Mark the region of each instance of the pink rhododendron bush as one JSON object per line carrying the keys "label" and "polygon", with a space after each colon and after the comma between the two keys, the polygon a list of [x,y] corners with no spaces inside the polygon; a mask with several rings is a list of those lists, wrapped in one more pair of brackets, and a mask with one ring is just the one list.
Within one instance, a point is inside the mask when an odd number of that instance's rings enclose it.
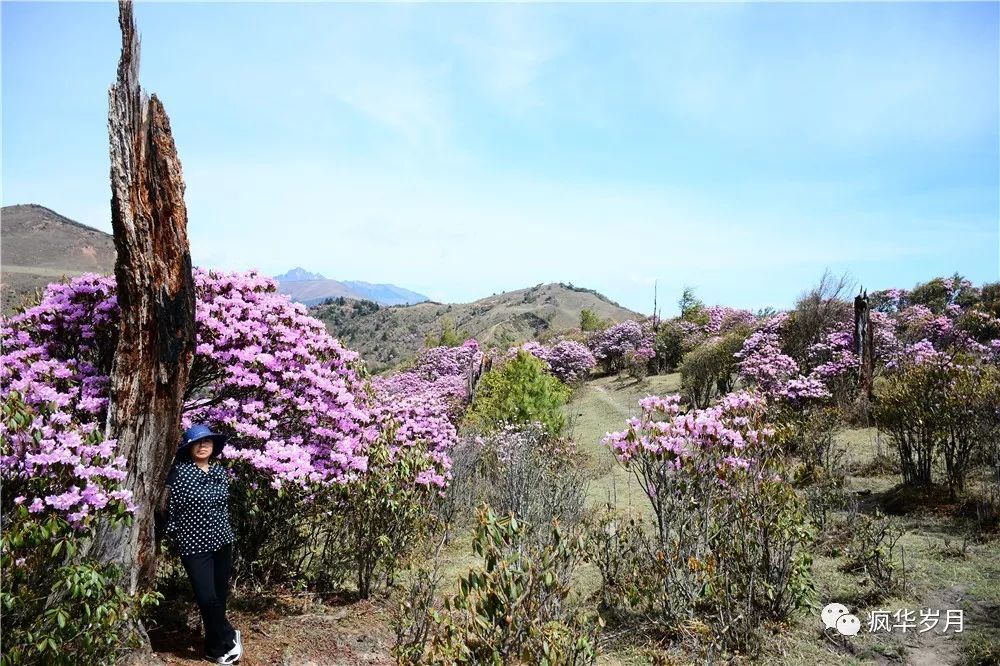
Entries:
{"label": "pink rhododendron bush", "polygon": [[[396,478],[401,493],[416,489],[411,501],[430,501],[448,473],[447,444],[453,434],[443,388],[426,402],[419,393],[389,408],[378,399],[389,397],[367,388],[354,352],[344,349],[304,307],[277,293],[275,282],[256,273],[230,274],[195,270],[197,349],[187,389],[183,426],[203,421],[231,436],[225,452],[233,478],[233,517],[241,547],[236,565],[237,577],[271,584],[302,576],[313,558],[309,531],[302,525],[321,516],[350,512],[353,492],[371,480],[370,462],[374,451],[380,456],[380,472],[405,457],[406,480]],[[2,425],[3,514],[20,505],[30,514],[56,515],[82,530],[98,511],[128,509],[130,498],[118,488],[126,462],[114,454],[114,442],[100,442],[107,406],[108,377],[117,339],[117,309],[112,278],[84,275],[67,284],[50,284],[40,304],[2,322],[2,400],[22,400],[31,419],[28,429]]]}
{"label": "pink rhododendron bush", "polygon": [[813,590],[808,549],[813,537],[803,502],[786,479],[775,428],[768,420],[767,402],[757,394],[742,392],[727,395],[714,407],[681,412],[680,396],[649,396],[640,402],[641,416],[629,419],[623,431],[609,433],[604,440],[619,461],[635,476],[649,500],[655,522],[650,532],[639,519],[610,512],[601,516],[589,539],[589,548],[603,575],[603,601],[624,618],[643,623],[651,616],[664,633],[673,634],[694,617],[711,627],[711,642],[723,650],[755,651],[760,645],[761,629],[770,621],[786,620],[793,610],[810,602]]}
{"label": "pink rhododendron bush", "polygon": [[588,347],[604,371],[608,373],[622,371],[630,365],[637,366],[644,365],[654,357],[654,336],[651,327],[632,320],[628,320],[594,333],[588,342]]}
{"label": "pink rhododendron bush", "polygon": [[585,380],[597,364],[597,360],[588,348],[584,344],[571,340],[561,340],[550,346],[533,341],[529,341],[508,350],[507,357],[512,358],[520,349],[545,362],[547,370],[559,380],[569,385],[577,384]]}
{"label": "pink rhododendron bush", "polygon": [[[968,354],[987,363],[997,363],[1000,346],[1000,320],[993,313],[994,301],[983,298],[983,289],[975,288],[968,281],[957,278],[936,278],[909,291],[893,289],[871,295],[876,375],[888,375],[896,371],[904,361],[931,359],[936,354]],[[854,347],[853,320],[848,316],[834,317],[820,330],[800,357],[790,356],[786,337],[791,319],[798,313],[779,313],[761,322],[736,355],[740,363],[740,375],[745,385],[754,387],[765,395],[799,407],[831,399],[843,407],[857,400],[857,376],[860,359]]]}

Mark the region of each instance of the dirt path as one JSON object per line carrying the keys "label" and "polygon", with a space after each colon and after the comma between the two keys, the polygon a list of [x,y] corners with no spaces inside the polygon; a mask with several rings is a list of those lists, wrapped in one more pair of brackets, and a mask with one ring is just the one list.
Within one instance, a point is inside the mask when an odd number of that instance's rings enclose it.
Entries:
{"label": "dirt path", "polygon": [[[384,665],[394,664],[390,651],[394,640],[385,610],[366,601],[337,607],[315,605],[302,613],[283,615],[273,609],[251,613],[237,611],[229,613],[229,619],[242,633],[245,651],[240,663],[246,666],[278,665],[285,666],[353,666],[365,664]],[[208,663],[201,655],[200,620],[193,605],[187,618],[187,629],[158,627],[149,630],[154,656],[150,663],[189,666]]]}

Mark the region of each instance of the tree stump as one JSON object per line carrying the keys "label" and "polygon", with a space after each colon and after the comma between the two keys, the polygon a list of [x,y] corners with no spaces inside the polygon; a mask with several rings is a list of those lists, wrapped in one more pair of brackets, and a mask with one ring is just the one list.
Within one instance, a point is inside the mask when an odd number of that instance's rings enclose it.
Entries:
{"label": "tree stump", "polygon": [[136,510],[132,525],[114,526],[107,521],[99,523],[87,554],[104,562],[117,562],[123,571],[122,584],[132,593],[151,585],[155,575],[154,512],[178,443],[183,399],[195,348],[195,291],[186,229],[187,221],[182,172],[167,116],[157,96],[146,97],[139,84],[139,42],[130,1],[119,1],[122,50],[115,84],[110,87],[108,124],[111,157],[112,221],[116,251],[117,300],[121,311],[120,333],[111,371],[106,436],[117,440],[117,452],[127,458],[127,475],[123,486],[132,492]]}

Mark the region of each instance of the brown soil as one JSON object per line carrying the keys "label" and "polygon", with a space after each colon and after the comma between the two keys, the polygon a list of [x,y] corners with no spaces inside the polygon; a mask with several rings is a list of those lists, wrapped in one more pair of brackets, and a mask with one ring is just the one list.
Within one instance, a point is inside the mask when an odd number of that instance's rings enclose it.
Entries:
{"label": "brown soil", "polygon": [[[245,650],[240,663],[244,666],[278,665],[287,666],[310,666],[376,664],[393,664],[390,652],[393,640],[385,609],[369,602],[355,602],[337,606],[312,603],[297,608],[287,600],[276,600],[258,608],[233,610],[228,613],[229,621],[241,631]],[[175,608],[186,616],[170,624],[157,624],[148,629],[153,651],[150,664],[190,665],[211,663],[203,658],[200,618],[193,603],[189,609]]]}

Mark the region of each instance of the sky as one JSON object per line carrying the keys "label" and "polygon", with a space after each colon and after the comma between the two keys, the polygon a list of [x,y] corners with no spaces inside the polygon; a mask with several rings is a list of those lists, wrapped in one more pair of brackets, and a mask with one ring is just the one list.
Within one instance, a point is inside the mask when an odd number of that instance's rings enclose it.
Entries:
{"label": "sky", "polygon": [[[279,274],[297,265],[330,278],[394,283],[443,302],[463,302],[544,282],[566,282],[600,291],[625,306],[649,313],[655,282],[664,315],[671,315],[684,285],[708,304],[787,308],[828,269],[870,289],[903,287],[957,271],[978,284],[1000,278],[1000,4],[868,4],[335,4],[139,3],[134,10],[142,41],[141,82],[165,104],[183,166],[193,262],[199,266]],[[107,104],[120,47],[116,3],[2,3],[2,203],[36,203],[110,233]]]}

